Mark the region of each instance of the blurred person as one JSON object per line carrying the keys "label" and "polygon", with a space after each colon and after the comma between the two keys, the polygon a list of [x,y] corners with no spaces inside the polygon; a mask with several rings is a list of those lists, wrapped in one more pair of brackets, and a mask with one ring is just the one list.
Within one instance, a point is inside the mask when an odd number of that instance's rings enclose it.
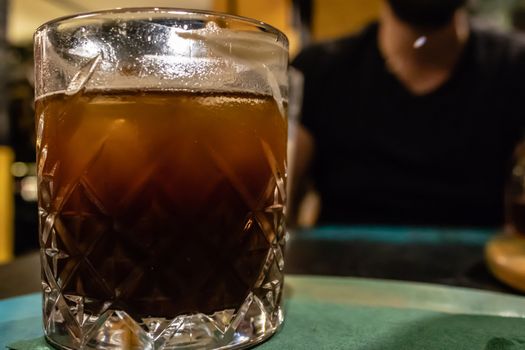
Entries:
{"label": "blurred person", "polygon": [[503,191],[513,150],[525,127],[525,45],[517,38],[474,27],[469,20],[464,0],[387,0],[383,5],[378,23],[371,24],[358,34],[305,48],[292,63],[305,75],[305,85],[302,118],[303,128],[298,139],[297,174],[309,174],[320,194],[321,204],[319,223],[371,223],[394,224],[496,226],[503,222]]}

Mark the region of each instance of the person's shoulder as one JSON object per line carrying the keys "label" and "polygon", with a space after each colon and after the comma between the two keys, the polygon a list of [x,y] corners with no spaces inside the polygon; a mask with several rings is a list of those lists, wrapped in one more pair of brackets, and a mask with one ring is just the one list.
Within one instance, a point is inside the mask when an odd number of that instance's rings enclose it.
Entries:
{"label": "person's shoulder", "polygon": [[323,66],[332,65],[340,61],[344,61],[348,63],[351,59],[355,57],[362,47],[368,43],[375,41],[377,30],[377,23],[372,23],[356,33],[342,37],[325,41],[310,45],[304,48],[293,61],[292,65],[302,71],[313,69],[318,69]]}

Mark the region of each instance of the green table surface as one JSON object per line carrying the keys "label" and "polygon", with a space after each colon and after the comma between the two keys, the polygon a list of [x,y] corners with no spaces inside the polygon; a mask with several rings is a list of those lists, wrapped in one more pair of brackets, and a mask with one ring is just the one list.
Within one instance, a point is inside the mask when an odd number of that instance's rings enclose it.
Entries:
{"label": "green table surface", "polygon": [[[525,349],[525,297],[468,289],[416,283],[354,278],[299,276],[288,275],[285,284],[285,324],[279,333],[256,349],[365,349],[369,350],[390,349],[465,349],[506,350]],[[8,346],[14,349],[49,349],[42,337],[39,293],[0,301],[0,347]]]}

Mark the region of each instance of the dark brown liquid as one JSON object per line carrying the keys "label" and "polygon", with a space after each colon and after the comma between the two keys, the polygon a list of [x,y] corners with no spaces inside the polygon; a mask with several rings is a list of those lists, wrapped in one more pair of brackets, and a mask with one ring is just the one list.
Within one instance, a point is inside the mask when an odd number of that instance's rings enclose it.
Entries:
{"label": "dark brown liquid", "polygon": [[[38,100],[36,106],[40,131],[39,159],[41,224],[42,246],[47,252],[49,269],[43,271],[49,285],[54,279],[65,295],[83,296],[93,301],[85,304],[88,312],[96,313],[103,301],[113,302],[111,308],[124,310],[137,317],[158,316],[168,317],[195,312],[211,313],[225,309],[238,309],[257,280],[275,234],[275,211],[267,208],[277,203],[283,203],[284,193],[274,191],[285,174],[286,144],[286,122],[279,112],[275,101],[270,97],[246,94],[163,91],[101,91],[71,96],[57,94]],[[45,219],[55,216],[53,229],[47,235]]]}

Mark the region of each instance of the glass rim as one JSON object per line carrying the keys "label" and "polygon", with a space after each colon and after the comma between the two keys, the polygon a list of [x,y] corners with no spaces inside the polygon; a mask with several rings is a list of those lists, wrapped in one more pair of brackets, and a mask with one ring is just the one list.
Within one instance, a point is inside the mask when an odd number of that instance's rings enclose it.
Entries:
{"label": "glass rim", "polygon": [[183,14],[193,14],[231,20],[250,25],[254,27],[261,28],[266,32],[268,32],[282,38],[286,47],[289,45],[289,41],[287,37],[282,31],[271,25],[265,22],[257,20],[253,18],[226,13],[217,11],[194,9],[170,7],[125,7],[121,8],[83,12],[58,17],[43,23],[35,29],[35,34],[52,25],[77,19],[91,18],[95,18],[102,15],[113,14],[119,14],[134,13],[138,14],[143,13],[154,13],[170,15]]}

